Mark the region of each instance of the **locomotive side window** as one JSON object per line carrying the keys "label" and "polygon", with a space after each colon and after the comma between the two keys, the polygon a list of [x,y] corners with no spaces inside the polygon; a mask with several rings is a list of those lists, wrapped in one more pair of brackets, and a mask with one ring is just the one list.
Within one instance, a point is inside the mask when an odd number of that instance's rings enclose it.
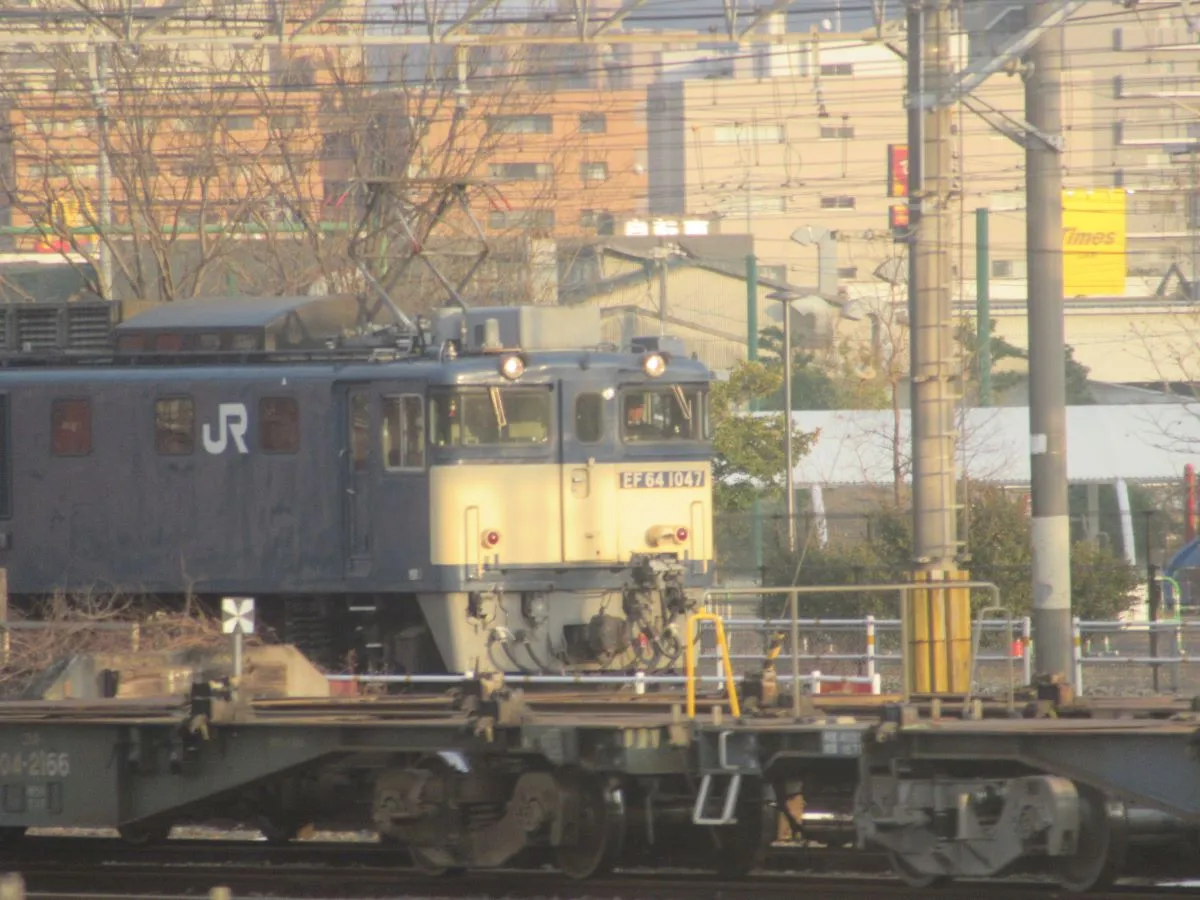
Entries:
{"label": "locomotive side window", "polygon": [[706,397],[703,391],[678,385],[663,387],[631,389],[623,392],[621,402],[622,438],[628,442],[647,442],[681,440],[703,440],[708,438],[706,420],[707,416]]}
{"label": "locomotive side window", "polygon": [[87,456],[91,451],[92,436],[91,431],[91,411],[90,402],[86,399],[56,399],[52,405],[52,453],[56,456]]}
{"label": "locomotive side window", "polygon": [[156,449],[159,454],[168,455],[190,455],[194,449],[194,403],[191,397],[158,398],[155,403],[155,417]]}
{"label": "locomotive side window", "polygon": [[382,443],[385,465],[390,470],[423,468],[425,443],[423,399],[420,395],[402,395],[383,397]]}
{"label": "locomotive side window", "polygon": [[603,398],[599,393],[582,393],[576,397],[575,412],[575,438],[581,443],[596,443],[602,441],[604,433]]}
{"label": "locomotive side window", "polygon": [[300,431],[298,405],[294,397],[267,397],[260,400],[260,432],[259,437],[261,449],[265,452],[290,454],[298,452],[300,440]]}
{"label": "locomotive side window", "polygon": [[12,514],[11,502],[12,492],[12,483],[10,459],[10,439],[9,398],[7,394],[0,394],[0,518],[9,518]]}
{"label": "locomotive side window", "polygon": [[351,394],[350,409],[350,452],[352,471],[362,472],[367,471],[370,440],[370,398],[360,390]]}
{"label": "locomotive side window", "polygon": [[485,389],[438,390],[431,396],[430,413],[432,440],[435,446],[473,446],[502,444],[533,445],[547,444],[550,436],[550,391],[545,388],[506,388],[493,387]]}

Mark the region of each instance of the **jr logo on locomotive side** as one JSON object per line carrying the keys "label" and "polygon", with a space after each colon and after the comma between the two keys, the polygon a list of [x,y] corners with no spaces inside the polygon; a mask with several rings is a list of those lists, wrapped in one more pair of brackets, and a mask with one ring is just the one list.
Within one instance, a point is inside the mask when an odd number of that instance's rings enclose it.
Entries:
{"label": "jr logo on locomotive side", "polygon": [[241,403],[223,403],[218,405],[216,439],[211,435],[211,423],[204,423],[202,437],[205,449],[209,454],[218,455],[226,450],[231,435],[239,453],[247,455],[248,451],[245,436],[248,426],[248,413],[245,405]]}

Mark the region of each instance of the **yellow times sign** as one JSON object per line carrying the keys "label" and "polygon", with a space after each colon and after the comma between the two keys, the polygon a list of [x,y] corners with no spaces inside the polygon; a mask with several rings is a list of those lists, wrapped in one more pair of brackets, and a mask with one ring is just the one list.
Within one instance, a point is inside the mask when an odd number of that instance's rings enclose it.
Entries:
{"label": "yellow times sign", "polygon": [[1124,295],[1127,268],[1126,251],[1126,192],[1122,189],[1099,189],[1095,190],[1068,190],[1063,192],[1063,231],[1062,240],[1064,275],[1064,297]]}

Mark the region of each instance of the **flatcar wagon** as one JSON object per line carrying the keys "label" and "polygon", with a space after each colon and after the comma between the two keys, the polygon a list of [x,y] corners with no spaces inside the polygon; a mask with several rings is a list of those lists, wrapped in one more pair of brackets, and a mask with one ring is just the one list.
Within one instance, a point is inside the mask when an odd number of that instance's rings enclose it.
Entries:
{"label": "flatcar wagon", "polygon": [[0,566],[7,568],[11,601],[25,604],[50,594],[110,592],[175,602],[189,596],[208,602],[230,595],[255,597],[264,622],[321,664],[398,672],[567,671],[635,666],[649,671],[674,665],[680,653],[682,615],[713,574],[708,369],[657,337],[622,348],[601,345],[598,310],[530,307],[445,310],[411,335],[372,325],[361,297],[195,299],[154,309],[116,325],[110,349],[83,353],[7,351],[0,355]]}

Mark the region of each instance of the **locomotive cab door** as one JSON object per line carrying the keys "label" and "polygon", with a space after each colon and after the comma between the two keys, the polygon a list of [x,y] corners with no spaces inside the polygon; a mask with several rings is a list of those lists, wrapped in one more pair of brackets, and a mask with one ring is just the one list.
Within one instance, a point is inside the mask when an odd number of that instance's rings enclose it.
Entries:
{"label": "locomotive cab door", "polygon": [[363,577],[370,574],[373,548],[372,531],[372,487],[371,440],[373,420],[373,395],[367,385],[352,385],[345,389],[343,446],[342,457],[344,494],[343,500],[344,544],[346,549],[345,572],[348,577]]}
{"label": "locomotive cab door", "polygon": [[616,559],[617,526],[612,503],[616,483],[615,402],[613,390],[599,383],[576,382],[562,385],[560,392],[562,531],[563,558],[565,562],[608,562]]}

